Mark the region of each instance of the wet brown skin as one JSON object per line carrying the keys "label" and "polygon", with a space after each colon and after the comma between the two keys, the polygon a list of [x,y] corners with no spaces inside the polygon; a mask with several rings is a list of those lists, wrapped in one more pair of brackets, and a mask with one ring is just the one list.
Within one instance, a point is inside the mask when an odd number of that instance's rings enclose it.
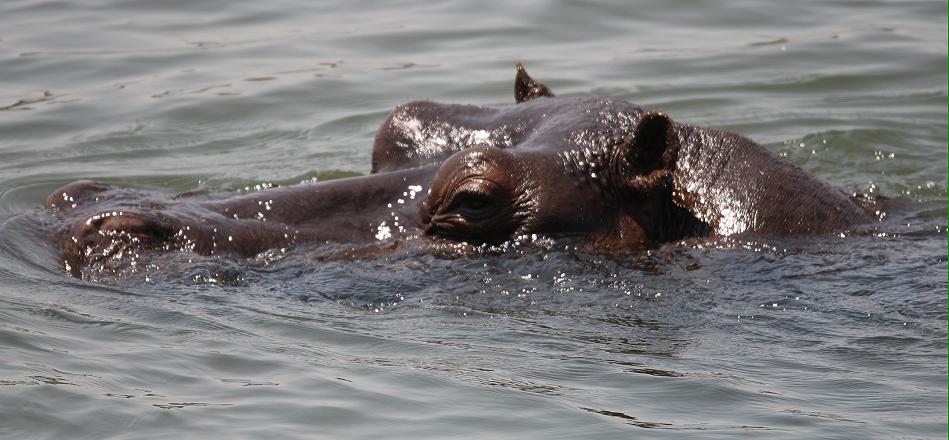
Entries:
{"label": "wet brown skin", "polygon": [[426,236],[471,243],[499,243],[524,234],[573,235],[604,252],[627,251],[683,238],[743,234],[779,235],[832,232],[872,219],[845,195],[751,141],[731,132],[677,124],[665,115],[609,98],[558,98],[517,65],[514,106],[486,107],[415,101],[397,107],[381,125],[373,145],[372,175],[243,194],[224,195],[188,194],[171,199],[87,181],[77,182],[56,190],[45,205],[61,225],[57,234],[67,268],[78,277],[83,266],[123,248],[122,243],[150,249],[183,249],[207,255],[251,256],[266,250],[306,242],[372,243],[387,240],[386,234],[402,237]]}

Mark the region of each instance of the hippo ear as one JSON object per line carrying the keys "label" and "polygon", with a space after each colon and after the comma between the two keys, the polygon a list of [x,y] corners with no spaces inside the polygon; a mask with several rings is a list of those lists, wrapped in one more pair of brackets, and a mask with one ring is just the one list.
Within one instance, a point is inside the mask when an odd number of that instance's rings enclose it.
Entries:
{"label": "hippo ear", "polygon": [[612,164],[615,175],[619,177],[623,185],[635,190],[647,190],[667,180],[674,169],[679,147],[679,138],[675,131],[674,124],[665,114],[657,112],[647,112],[641,116],[631,137],[627,138],[619,147],[613,159]]}
{"label": "hippo ear", "polygon": [[517,71],[515,79],[515,97],[516,103],[520,103],[534,99],[538,97],[554,97],[555,95],[551,92],[547,86],[534,80],[526,71],[522,63],[518,62],[516,66]]}

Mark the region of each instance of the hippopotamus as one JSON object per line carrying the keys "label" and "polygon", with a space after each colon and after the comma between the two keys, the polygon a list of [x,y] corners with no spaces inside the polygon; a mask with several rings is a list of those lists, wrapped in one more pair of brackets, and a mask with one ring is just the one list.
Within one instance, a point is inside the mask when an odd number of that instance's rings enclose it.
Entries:
{"label": "hippopotamus", "polygon": [[382,123],[374,139],[370,175],[235,194],[193,192],[169,197],[87,181],[71,183],[51,193],[45,205],[58,224],[56,236],[68,272],[80,277],[82,267],[97,259],[113,257],[133,247],[137,250],[176,250],[229,257],[250,257],[267,250],[308,242],[389,244],[403,240],[444,241],[491,245],[526,236],[572,237],[601,252],[627,252],[690,238],[757,235],[774,236],[829,233],[872,220],[868,213],[843,193],[749,139],[726,130],[703,128],[673,121],[667,114],[608,97],[556,97],[550,88],[532,78],[518,62],[514,85],[515,105],[482,106],[413,101],[397,106]]}

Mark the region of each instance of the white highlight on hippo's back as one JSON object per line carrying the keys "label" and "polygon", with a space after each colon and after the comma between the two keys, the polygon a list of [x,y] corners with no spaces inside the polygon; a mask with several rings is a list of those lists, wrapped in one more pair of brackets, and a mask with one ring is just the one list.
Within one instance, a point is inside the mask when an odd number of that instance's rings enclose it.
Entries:
{"label": "white highlight on hippo's back", "polygon": [[406,144],[411,146],[407,153],[419,158],[432,158],[444,153],[447,147],[465,145],[469,147],[480,146],[506,148],[513,145],[513,140],[509,132],[511,128],[503,126],[491,131],[480,129],[472,129],[456,126],[448,122],[442,121],[433,122],[420,119],[410,112],[400,111],[393,114],[392,121],[393,127],[403,136],[407,139]]}
{"label": "white highlight on hippo's back", "polygon": [[400,221],[400,211],[392,207],[409,206],[408,200],[416,200],[416,198],[423,190],[422,185],[408,185],[401,198],[396,199],[394,203],[390,202],[385,205],[390,210],[388,219],[375,226],[374,231],[375,231],[374,238],[379,241],[383,241],[391,239],[397,234],[401,235],[406,232],[404,222]]}
{"label": "white highlight on hippo's back", "polygon": [[408,197],[413,200],[414,200],[417,194],[418,193],[422,191],[422,186],[418,185],[409,185],[408,188],[409,189],[408,193]]}
{"label": "white highlight on hippo's back", "polygon": [[[62,195],[64,201],[67,202],[72,202],[71,207],[76,209],[77,205],[73,197],[68,195],[66,192],[63,192]],[[52,204],[53,207],[56,207],[56,204]]]}
{"label": "white highlight on hippo's back", "polygon": [[391,229],[384,220],[377,228],[377,233],[375,234],[375,238],[380,241],[383,241],[387,239],[392,237]]}

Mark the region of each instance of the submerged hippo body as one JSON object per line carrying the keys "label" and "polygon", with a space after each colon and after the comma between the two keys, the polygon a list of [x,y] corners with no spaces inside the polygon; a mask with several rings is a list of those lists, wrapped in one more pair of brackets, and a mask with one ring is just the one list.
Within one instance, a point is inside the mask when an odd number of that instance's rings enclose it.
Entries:
{"label": "submerged hippo body", "polygon": [[486,107],[417,101],[398,106],[379,128],[373,148],[372,175],[235,195],[186,194],[170,199],[82,180],[55,191],[45,205],[62,224],[58,234],[67,270],[79,277],[82,266],[133,246],[145,249],[181,249],[207,255],[252,256],[264,250],[315,241],[365,243],[411,237],[427,237],[472,243],[499,243],[524,234],[574,235],[605,251],[628,250],[691,237],[749,234],[779,235],[830,232],[871,220],[865,212],[842,193],[742,136],[727,131],[695,127],[671,121],[666,115],[610,98],[557,98],[519,65],[515,83],[516,106]]}

